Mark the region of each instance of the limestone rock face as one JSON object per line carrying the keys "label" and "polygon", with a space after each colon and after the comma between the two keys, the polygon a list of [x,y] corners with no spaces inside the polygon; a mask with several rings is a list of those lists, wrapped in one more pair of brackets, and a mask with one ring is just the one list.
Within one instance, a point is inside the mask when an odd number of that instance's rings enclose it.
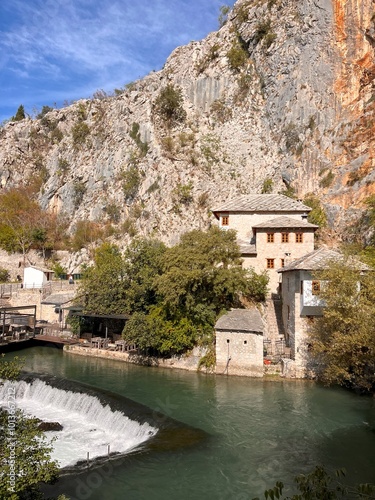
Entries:
{"label": "limestone rock face", "polygon": [[[272,180],[273,193],[292,186],[300,199],[310,192],[318,193],[336,229],[360,215],[364,199],[374,192],[374,90],[375,68],[374,61],[375,29],[373,0],[238,0],[223,27],[202,40],[176,49],[167,60],[163,69],[131,84],[117,97],[81,100],[65,108],[49,112],[43,118],[9,123],[0,130],[0,181],[3,188],[39,181],[39,199],[42,207],[67,214],[72,231],[79,220],[109,221],[120,228],[120,242],[126,244],[134,234],[155,235],[170,244],[175,243],[182,232],[195,228],[207,228],[212,221],[209,208],[239,194],[262,192],[265,181]],[[174,89],[181,89],[185,119],[170,124],[157,110],[157,98],[168,85]]]}

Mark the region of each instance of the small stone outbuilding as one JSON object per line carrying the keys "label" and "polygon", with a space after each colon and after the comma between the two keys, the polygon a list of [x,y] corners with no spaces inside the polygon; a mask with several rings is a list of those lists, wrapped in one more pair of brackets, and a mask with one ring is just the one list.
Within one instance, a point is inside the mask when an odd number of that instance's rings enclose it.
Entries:
{"label": "small stone outbuilding", "polygon": [[263,337],[264,327],[261,316],[258,310],[254,308],[252,309],[233,309],[219,319],[215,325],[216,341],[216,373],[220,374],[259,377],[263,377]]}

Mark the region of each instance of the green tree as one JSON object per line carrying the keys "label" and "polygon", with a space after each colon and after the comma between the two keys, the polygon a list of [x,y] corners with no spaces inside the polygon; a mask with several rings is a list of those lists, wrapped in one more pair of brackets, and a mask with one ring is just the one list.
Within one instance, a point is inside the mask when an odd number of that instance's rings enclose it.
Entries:
{"label": "green tree", "polygon": [[[0,497],[5,500],[43,499],[40,489],[41,483],[52,483],[58,478],[58,463],[50,459],[52,448],[51,443],[39,428],[39,420],[26,417],[21,411],[16,409],[11,399],[7,409],[1,408],[0,412]],[[0,360],[0,377],[3,379],[16,380],[22,367],[23,361],[16,357],[11,361]]]}
{"label": "green tree", "polygon": [[20,121],[24,119],[25,119],[26,115],[25,114],[24,106],[21,104],[18,108],[16,114],[11,119],[11,121]]}
{"label": "green tree", "polygon": [[312,208],[308,216],[308,221],[313,224],[315,224],[322,228],[327,226],[327,216],[324,209],[321,204],[319,199],[314,193],[310,193],[306,195],[303,201],[304,204]]}
{"label": "green tree", "polygon": [[[361,484],[353,486],[345,485],[339,480],[347,474],[344,469],[337,470],[332,474],[328,472],[324,467],[319,465],[313,471],[308,474],[301,474],[295,477],[294,481],[297,487],[298,493],[288,496],[283,496],[284,485],[280,480],[273,488],[267,489],[264,493],[264,498],[272,500],[276,499],[285,500],[319,500],[358,499],[375,499],[375,485],[371,484]],[[258,497],[252,500],[259,500]]]}
{"label": "green tree", "polygon": [[9,271],[6,269],[2,267],[0,267],[0,283],[5,283],[9,281],[10,277]]}
{"label": "green tree", "polygon": [[25,256],[31,247],[34,241],[34,232],[38,226],[43,213],[38,203],[33,199],[25,188],[11,188],[0,196],[0,246],[9,252],[20,251]]}
{"label": "green tree", "polygon": [[198,318],[204,309],[209,312],[212,318],[223,309],[239,304],[239,293],[246,289],[246,271],[242,269],[239,249],[236,240],[236,235],[234,231],[222,231],[216,227],[212,227],[208,232],[194,230],[183,235],[179,244],[167,250],[163,259],[163,273],[157,280],[157,287],[163,303],[173,314],[182,311],[188,316],[193,315]]}
{"label": "green tree", "polygon": [[47,105],[43,105],[41,112],[37,114],[36,118],[38,119],[42,119],[45,115],[51,111],[53,111],[54,108],[51,107]]}
{"label": "green tree", "polygon": [[[147,279],[137,271],[136,276],[142,277],[138,292],[148,290],[148,300],[127,323],[123,333],[125,339],[145,351],[151,349],[153,353],[162,355],[182,352],[191,348],[199,341],[212,339],[212,329],[218,314],[222,311],[241,304],[241,297],[263,298],[267,290],[268,277],[258,275],[254,272],[242,269],[239,249],[237,245],[235,231],[222,231],[218,228],[214,227],[207,231],[194,230],[183,235],[179,244],[171,248],[153,249],[156,257],[150,259],[149,253],[139,249],[134,262],[138,262],[138,255],[155,262],[155,267],[147,269]],[[137,290],[132,283],[127,293]],[[129,276],[134,263],[127,272]]]}
{"label": "green tree", "polygon": [[14,357],[13,360],[8,360],[10,361],[4,359],[5,355],[3,353],[0,358],[0,379],[15,381],[19,376],[25,360],[24,358],[20,358],[17,356]]}
{"label": "green tree", "polygon": [[101,314],[123,313],[126,309],[126,296],[127,280],[124,267],[124,260],[117,246],[107,243],[103,243],[95,252],[93,265],[87,268],[82,278],[78,295],[86,296],[85,311]]}
{"label": "green tree", "polygon": [[162,258],[167,249],[163,243],[157,240],[151,239],[135,239],[127,249],[124,257],[125,267],[125,271],[127,278],[126,311],[130,314],[136,311],[147,312],[150,307],[157,304],[157,295],[155,281],[156,277],[162,273]]}
{"label": "green tree", "polygon": [[81,282],[79,295],[83,294],[87,297],[85,310],[96,313],[124,313],[131,314],[135,312],[147,313],[150,307],[157,304],[157,300],[155,284],[155,277],[161,273],[161,257],[166,249],[165,245],[157,240],[135,239],[127,249],[123,257],[115,245],[104,243],[95,251],[94,264],[87,269]]}
{"label": "green tree", "polygon": [[327,384],[338,384],[364,392],[375,392],[375,275],[374,271],[361,272],[359,263],[352,258],[348,258],[344,261],[332,261],[325,269],[315,273],[315,279],[321,280],[320,297],[325,303],[323,316],[315,321],[311,329],[311,336],[312,354],[317,367],[317,377]]}

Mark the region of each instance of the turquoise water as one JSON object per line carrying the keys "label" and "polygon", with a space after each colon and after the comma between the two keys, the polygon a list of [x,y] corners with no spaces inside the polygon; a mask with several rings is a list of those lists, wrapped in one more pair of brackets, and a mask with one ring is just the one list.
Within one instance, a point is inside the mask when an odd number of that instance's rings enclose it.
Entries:
{"label": "turquoise water", "polygon": [[276,381],[206,375],[182,371],[135,366],[117,361],[73,356],[53,348],[32,348],[22,352],[27,356],[26,369],[34,372],[51,374],[71,380],[83,382],[127,397],[185,423],[204,430],[210,435],[208,439],[194,447],[165,452],[155,451],[136,455],[63,479],[48,492],[52,494],[64,492],[72,499],[108,500],[117,499],[135,500],[152,499],[220,499],[247,500],[259,495],[278,480],[291,485],[296,474],[311,471],[316,464],[322,464],[331,469],[345,467],[352,482],[375,482],[375,407],[372,399],[362,397],[337,389],[327,389],[307,381]]}

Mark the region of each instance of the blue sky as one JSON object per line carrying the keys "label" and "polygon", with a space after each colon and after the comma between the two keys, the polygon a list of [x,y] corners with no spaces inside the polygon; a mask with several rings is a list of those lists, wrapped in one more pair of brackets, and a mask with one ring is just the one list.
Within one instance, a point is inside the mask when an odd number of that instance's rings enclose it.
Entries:
{"label": "blue sky", "polygon": [[159,70],[173,49],[192,40],[199,40],[218,28],[218,20],[221,4],[233,6],[234,0],[89,0],[0,0],[0,122],[14,115],[19,105],[23,104],[26,111],[31,114],[45,105],[61,107],[65,102],[92,96],[96,90],[101,89],[110,92],[155,70]]}

